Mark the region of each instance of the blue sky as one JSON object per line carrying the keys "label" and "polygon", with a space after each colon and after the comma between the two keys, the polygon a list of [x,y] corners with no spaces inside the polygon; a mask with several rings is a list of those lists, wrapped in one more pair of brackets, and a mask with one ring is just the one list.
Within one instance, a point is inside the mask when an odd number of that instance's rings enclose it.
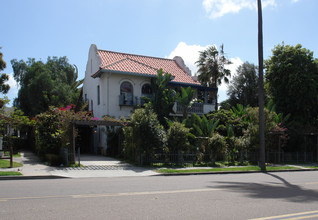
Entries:
{"label": "blue sky", "polygon": [[[84,77],[89,47],[94,43],[100,49],[152,56],[172,58],[176,55],[181,56],[192,71],[193,76],[196,71],[195,62],[198,56],[198,52],[213,44],[217,46],[224,44],[224,48],[228,58],[234,63],[230,67],[234,76],[237,66],[246,61],[258,64],[257,51],[257,19],[256,0],[66,0],[1,0],[1,11],[0,16],[1,24],[0,47],[8,66],[3,72],[12,75],[12,68],[10,63],[11,59],[25,60],[29,57],[39,60],[46,61],[48,56],[67,56],[69,63],[77,65],[79,69],[79,78]],[[314,57],[318,58],[318,30],[317,26],[318,18],[318,0],[263,0],[264,59],[269,58],[275,45],[282,43],[293,45],[300,44],[314,52]],[[11,76],[10,83],[11,89],[7,96],[12,100],[17,96],[18,88]],[[219,101],[226,99],[226,86],[222,85],[219,89]]]}

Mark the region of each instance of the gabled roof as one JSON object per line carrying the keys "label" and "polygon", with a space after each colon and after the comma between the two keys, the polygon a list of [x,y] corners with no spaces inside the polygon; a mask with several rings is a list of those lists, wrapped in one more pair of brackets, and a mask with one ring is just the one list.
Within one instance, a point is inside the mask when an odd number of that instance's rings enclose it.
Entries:
{"label": "gabled roof", "polygon": [[95,78],[100,76],[103,72],[117,72],[125,74],[144,75],[154,77],[157,75],[157,71],[162,68],[164,72],[172,74],[173,78],[172,82],[186,84],[200,85],[200,83],[195,81],[191,76],[186,73],[184,69],[182,69],[174,59],[169,59],[138,55],[102,50],[97,50],[98,55],[101,59],[102,63],[99,71],[91,76]]}

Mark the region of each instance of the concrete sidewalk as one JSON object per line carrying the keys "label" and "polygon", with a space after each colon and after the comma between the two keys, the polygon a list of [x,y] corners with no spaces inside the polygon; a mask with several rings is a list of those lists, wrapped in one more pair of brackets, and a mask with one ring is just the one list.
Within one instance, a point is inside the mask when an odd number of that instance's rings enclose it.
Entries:
{"label": "concrete sidewalk", "polygon": [[129,164],[122,162],[113,158],[96,155],[81,155],[81,164],[84,167],[54,167],[48,166],[40,162],[37,156],[30,151],[21,151],[21,158],[14,158],[15,162],[23,163],[23,167],[15,168],[0,169],[0,171],[17,171],[23,174],[24,177],[65,177],[74,178],[97,177],[114,177],[137,176],[150,176],[159,174],[149,169],[138,167],[133,166]]}

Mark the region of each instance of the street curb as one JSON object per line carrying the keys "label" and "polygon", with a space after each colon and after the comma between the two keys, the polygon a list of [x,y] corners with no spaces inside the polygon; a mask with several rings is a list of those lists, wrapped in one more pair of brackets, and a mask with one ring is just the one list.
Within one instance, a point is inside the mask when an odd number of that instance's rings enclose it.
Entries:
{"label": "street curb", "polygon": [[51,175],[41,176],[26,176],[20,175],[22,176],[0,176],[0,181],[5,180],[26,180],[43,179],[65,179],[70,177],[58,176]]}
{"label": "street curb", "polygon": [[288,170],[283,170],[265,171],[218,171],[212,172],[214,171],[207,172],[203,172],[177,173],[160,173],[157,175],[155,176],[177,176],[196,175],[203,175],[222,174],[241,174],[260,173],[264,173],[289,172],[294,172],[313,171],[318,171],[318,169],[292,169]]}

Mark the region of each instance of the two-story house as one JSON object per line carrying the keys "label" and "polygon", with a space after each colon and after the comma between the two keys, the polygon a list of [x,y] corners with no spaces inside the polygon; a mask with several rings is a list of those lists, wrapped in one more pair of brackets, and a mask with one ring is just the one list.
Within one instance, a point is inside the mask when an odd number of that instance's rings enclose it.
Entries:
{"label": "two-story house", "polygon": [[[191,75],[191,71],[184,63],[182,57],[175,57],[171,59],[153,57],[115,52],[98,49],[96,45],[92,44],[89,50],[88,62],[87,63],[83,91],[84,98],[89,104],[89,110],[93,111],[94,117],[102,118],[105,115],[118,118],[122,117],[127,117],[130,115],[134,105],[140,104],[141,97],[149,97],[152,95],[151,82],[151,78],[156,78],[158,69],[162,68],[164,72],[172,74],[173,78],[169,85],[178,91],[180,87],[190,87],[196,90],[195,97],[203,101],[203,103],[197,103],[188,111],[199,114],[205,114],[214,111],[215,105],[212,93],[217,92],[217,88],[210,88],[201,86]],[[176,115],[182,115],[182,108],[176,103],[174,108]]]}
{"label": "two-story house", "polygon": [[[141,97],[151,97],[152,93],[151,83],[151,79],[157,77],[157,71],[163,68],[163,72],[172,74],[173,78],[169,85],[177,91],[182,87],[190,87],[196,90],[195,97],[203,101],[203,103],[196,103],[187,111],[191,113],[205,114],[215,110],[214,96],[213,93],[217,92],[217,88],[210,88],[201,86],[191,75],[191,71],[184,63],[182,57],[175,57],[172,59],[161,58],[102,50],[98,49],[96,45],[92,44],[90,48],[88,57],[83,88],[83,94],[84,98],[89,104],[89,110],[93,112],[94,117],[101,118],[106,115],[117,118],[128,117],[132,114],[133,106],[141,103]],[[93,152],[97,153],[106,154],[107,146],[107,136],[105,127],[101,126],[96,126],[95,131]],[[182,116],[182,107],[176,102],[174,106],[175,116]]]}

